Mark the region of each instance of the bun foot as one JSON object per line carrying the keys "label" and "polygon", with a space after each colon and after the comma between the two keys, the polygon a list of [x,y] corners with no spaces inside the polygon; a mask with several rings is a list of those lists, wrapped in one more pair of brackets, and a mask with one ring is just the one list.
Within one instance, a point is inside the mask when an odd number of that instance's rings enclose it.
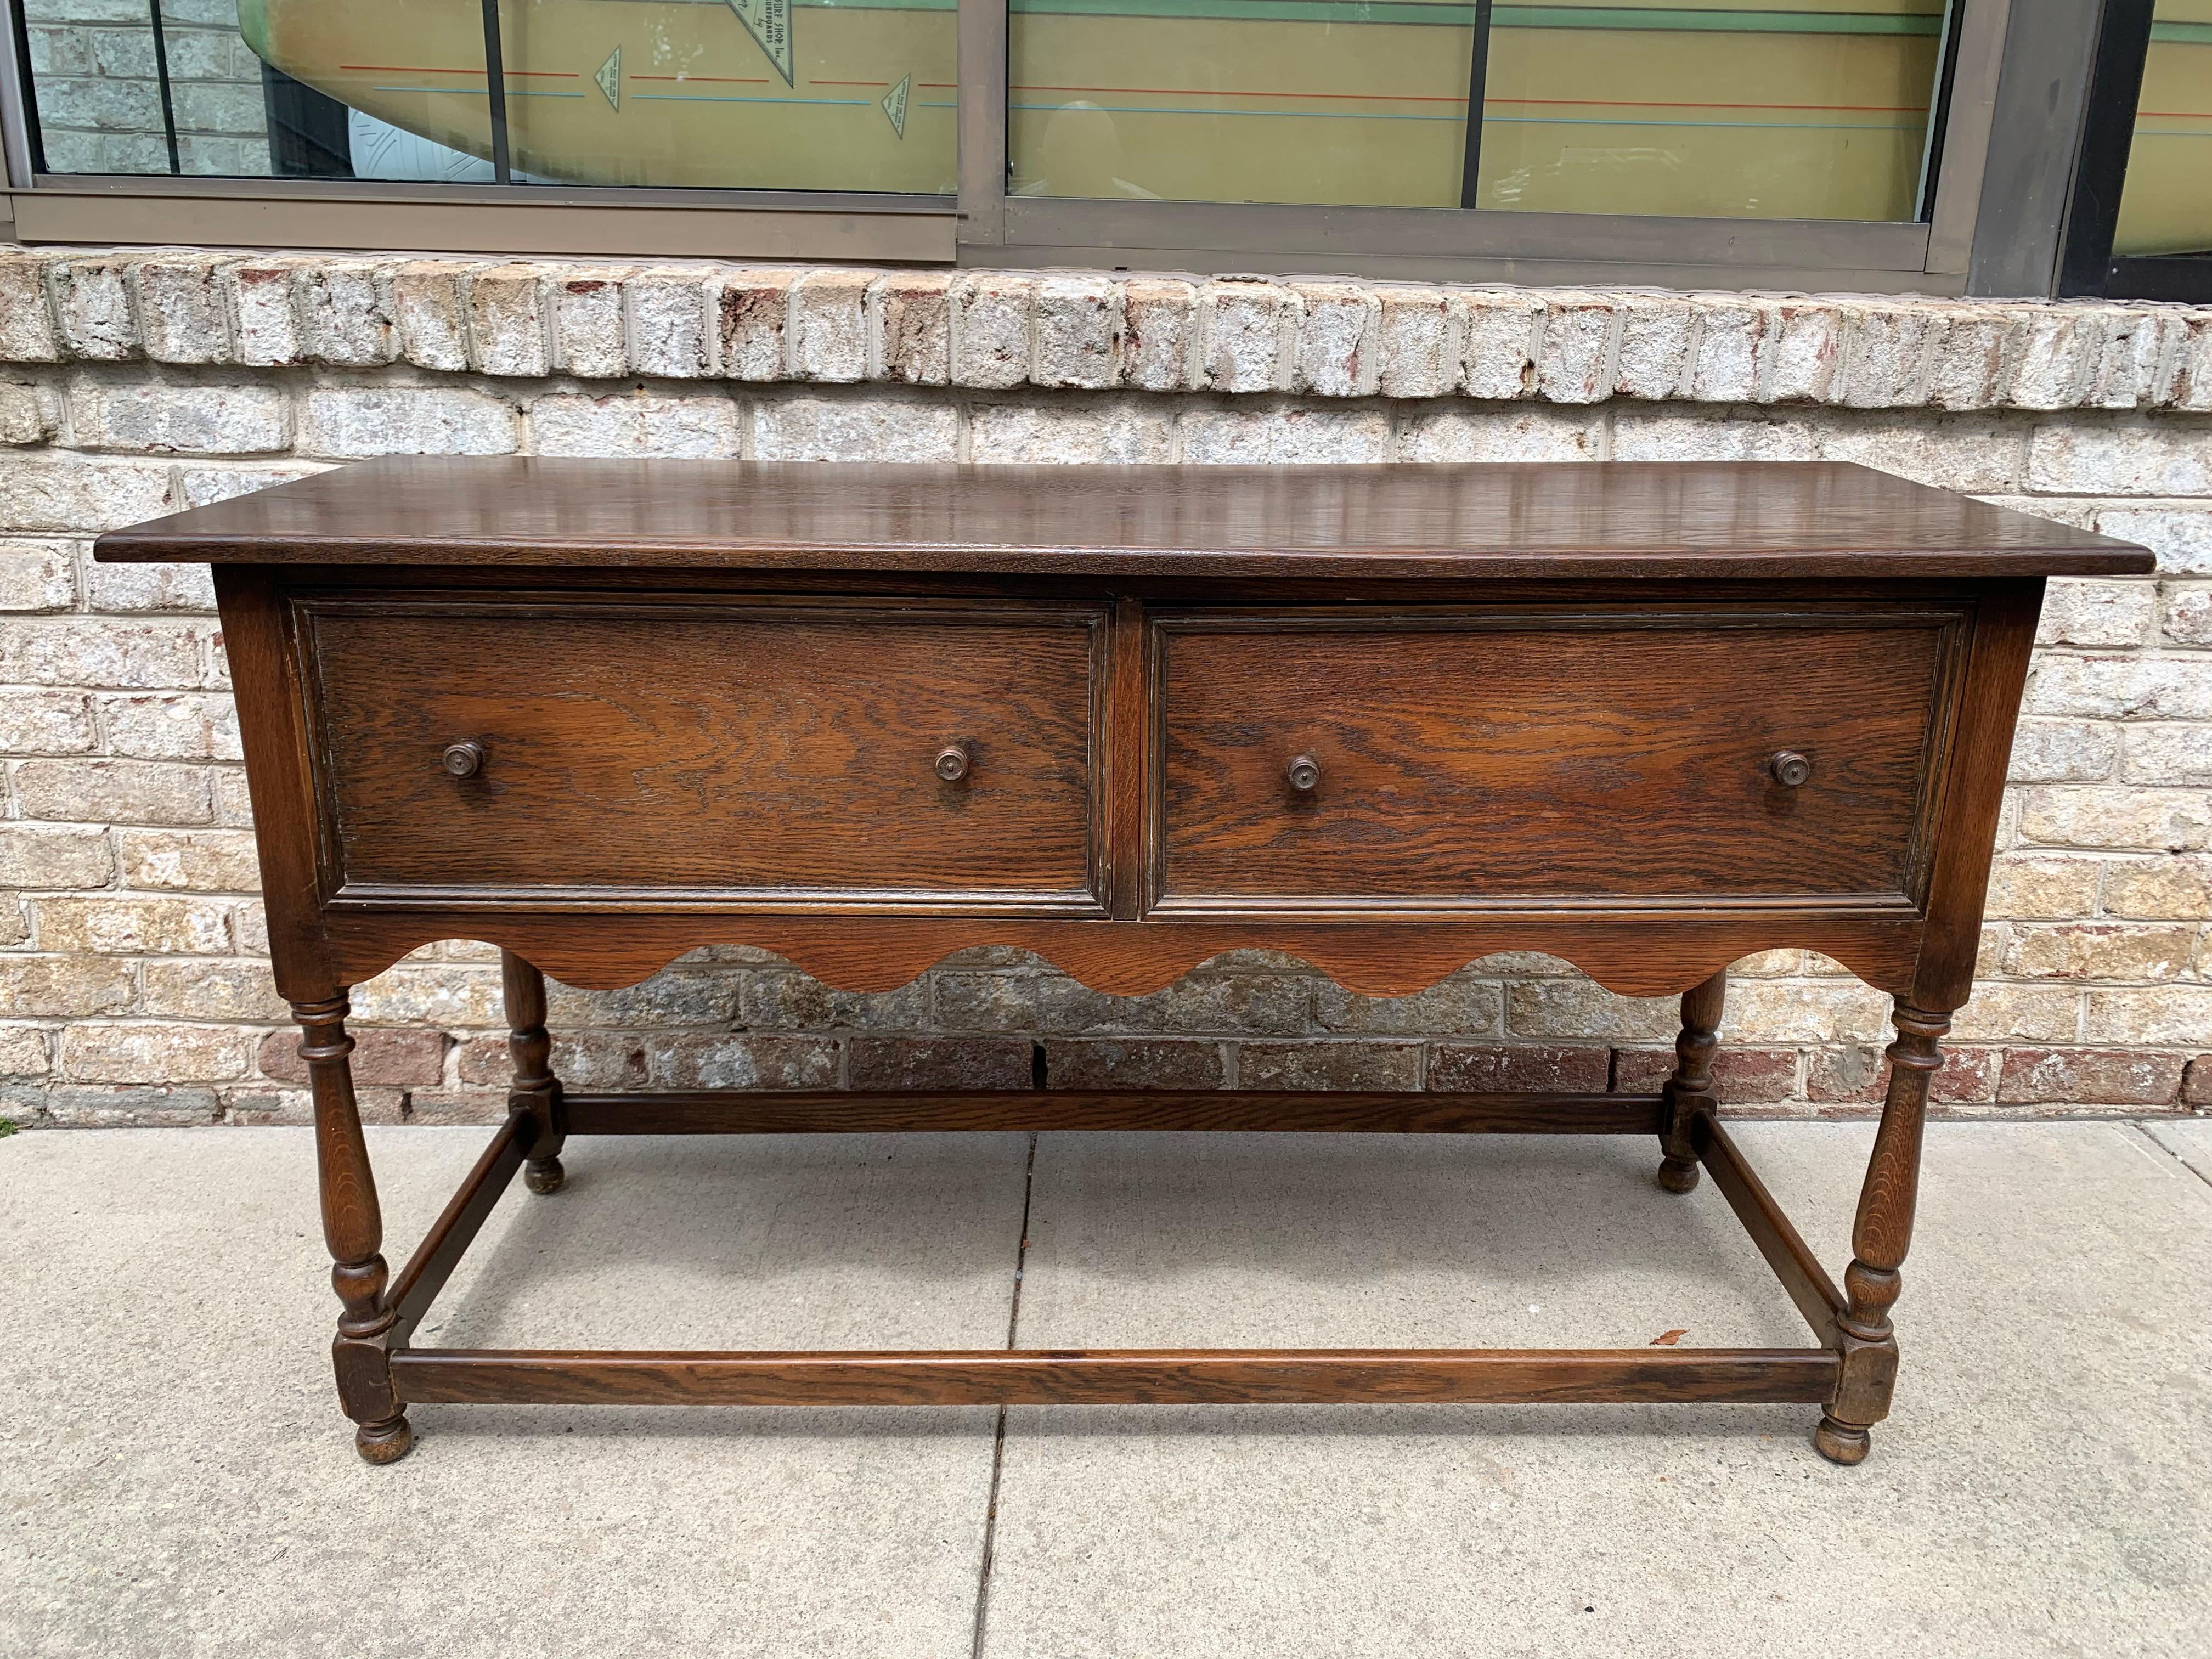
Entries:
{"label": "bun foot", "polygon": [[565,1170],[557,1157],[531,1160],[525,1165],[524,1176],[526,1186],[532,1193],[542,1195],[550,1194],[560,1190],[565,1182]]}
{"label": "bun foot", "polygon": [[356,1450],[362,1460],[375,1466],[392,1463],[405,1456],[414,1443],[411,1426],[403,1413],[383,1422],[358,1425],[356,1436]]}
{"label": "bun foot", "polygon": [[1656,1176],[1657,1184],[1666,1190],[1678,1194],[1687,1194],[1697,1187],[1700,1178],[1700,1168],[1694,1160],[1668,1157],[1662,1161]]}
{"label": "bun foot", "polygon": [[1869,1455],[1872,1445],[1869,1428],[1842,1424],[1825,1413],[1814,1433],[1814,1444],[1823,1456],[1839,1465],[1854,1466],[1863,1462]]}

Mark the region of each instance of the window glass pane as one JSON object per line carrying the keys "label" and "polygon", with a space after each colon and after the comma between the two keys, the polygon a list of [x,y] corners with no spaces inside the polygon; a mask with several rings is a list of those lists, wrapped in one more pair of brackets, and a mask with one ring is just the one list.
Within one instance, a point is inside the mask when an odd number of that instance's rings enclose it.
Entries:
{"label": "window glass pane", "polygon": [[[1496,210],[1715,216],[1910,220],[1917,216],[1929,117],[1942,45],[1945,0],[1613,0],[1609,5],[1498,4],[1491,7],[1477,186],[1465,204]],[[1462,205],[1476,7],[1459,0],[1011,0],[1009,138],[1013,191],[1035,195],[1441,207]]]}
{"label": "window glass pane", "polygon": [[2112,252],[2121,256],[2212,252],[2212,0],[2157,0]]}
{"label": "window glass pane", "polygon": [[944,193],[957,189],[954,91],[957,34],[955,0],[869,0],[868,3],[790,4],[790,0],[503,0],[503,40],[514,167],[541,179],[612,184]]}
{"label": "window glass pane", "polygon": [[[953,96],[957,0],[502,0],[501,17],[512,169],[520,182],[950,193],[957,185]],[[41,139],[52,172],[339,177],[455,183],[490,182],[492,148],[481,0],[27,0],[23,8]]]}

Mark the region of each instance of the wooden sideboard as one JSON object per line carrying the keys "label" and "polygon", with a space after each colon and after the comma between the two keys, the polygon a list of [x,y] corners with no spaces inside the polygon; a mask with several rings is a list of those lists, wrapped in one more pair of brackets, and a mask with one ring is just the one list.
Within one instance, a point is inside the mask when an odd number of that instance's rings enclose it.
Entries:
{"label": "wooden sideboard", "polygon": [[[1889,1406],[1898,1354],[1890,1315],[1911,1231],[1923,1118],[1939,1041],[1968,994],[2009,747],[2045,577],[2147,573],[2146,551],[1844,464],[1663,464],[1316,468],[979,467],[403,459],[354,466],[103,537],[99,559],[211,562],[238,695],[276,981],[304,1030],[338,1320],[337,1389],[364,1458],[392,1462],[412,1443],[405,1408],[429,1401],[796,1403],[1786,1400],[1820,1406],[1819,1449],[1856,1463]],[[509,1182],[556,1192],[565,1138],[592,1133],[1110,1128],[1648,1133],[1660,1143],[1659,1182],[1682,1193],[1708,1170],[1812,1329],[1809,1346],[1782,1349],[663,1352],[444,1350],[412,1346],[414,1328]],[[566,1091],[550,1069],[544,973],[582,988],[623,987],[714,942],[770,948],[836,988],[889,989],[967,945],[1021,947],[1105,993],[1147,993],[1229,949],[1287,951],[1365,994],[1408,994],[1493,951],[1549,951],[1624,994],[1683,994],[1677,1067],[1658,1095],[1097,1091],[604,1095]],[[1821,951],[1896,999],[1890,1081],[1839,1290],[1717,1121],[1711,1066],[1729,962],[1790,946]],[[409,1262],[392,1274],[349,1069],[348,988],[448,937],[500,946],[515,1071],[508,1119]]]}

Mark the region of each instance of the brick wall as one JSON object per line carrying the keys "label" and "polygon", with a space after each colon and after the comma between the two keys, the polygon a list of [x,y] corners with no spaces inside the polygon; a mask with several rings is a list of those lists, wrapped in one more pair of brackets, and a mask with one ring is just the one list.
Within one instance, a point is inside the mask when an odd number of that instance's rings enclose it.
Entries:
{"label": "brick wall", "polygon": [[[144,0],[21,0],[43,142],[50,169],[64,173],[167,173],[170,170],[149,9]],[[162,0],[161,9],[181,172],[187,175],[264,176],[272,170],[260,62],[240,36],[235,0]]]}
{"label": "brick wall", "polygon": [[[195,255],[148,251],[0,257],[0,1110],[26,1123],[293,1121],[305,1115],[301,1070],[265,970],[247,799],[204,572],[90,563],[97,531],[368,455],[413,451],[817,459],[1428,460],[1519,458],[1846,458],[2154,545],[2157,578],[2054,584],[2015,755],[1978,983],[1936,1093],[1947,1110],[2002,1115],[2212,1110],[2212,312],[2164,307],[1522,291],[1158,278]],[[578,1085],[1025,1085],[1039,1049],[1052,1082],[1322,1087],[1648,1087],[1666,1068],[1674,1004],[1615,998],[1547,958],[1493,957],[1407,999],[1358,999],[1286,958],[1235,957],[1146,999],[1096,995],[1030,957],[980,951],[877,996],[829,992],[769,957],[731,946],[617,994],[556,993],[556,1060]],[[1886,1001],[1819,957],[1792,950],[1738,963],[1719,1070],[1724,1097],[1747,1110],[1859,1112],[1876,1098]],[[374,1115],[432,1121],[489,1115],[505,1076],[495,958],[480,945],[434,946],[357,990],[361,1073]]]}

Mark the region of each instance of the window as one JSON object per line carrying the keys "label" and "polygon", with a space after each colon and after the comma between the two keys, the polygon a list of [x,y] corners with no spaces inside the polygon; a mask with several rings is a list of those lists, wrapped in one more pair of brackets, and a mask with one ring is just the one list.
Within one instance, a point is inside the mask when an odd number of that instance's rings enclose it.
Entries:
{"label": "window", "polygon": [[1955,289],[1964,282],[2012,0],[1611,0],[1597,4],[1459,0],[7,0],[18,60],[0,89],[19,226],[33,239],[203,241],[1099,265],[1736,286]]}
{"label": "window", "polygon": [[2106,6],[2088,95],[2081,165],[2070,206],[2061,276],[2061,292],[2151,299],[2212,301],[2212,0],[2113,0]]}

